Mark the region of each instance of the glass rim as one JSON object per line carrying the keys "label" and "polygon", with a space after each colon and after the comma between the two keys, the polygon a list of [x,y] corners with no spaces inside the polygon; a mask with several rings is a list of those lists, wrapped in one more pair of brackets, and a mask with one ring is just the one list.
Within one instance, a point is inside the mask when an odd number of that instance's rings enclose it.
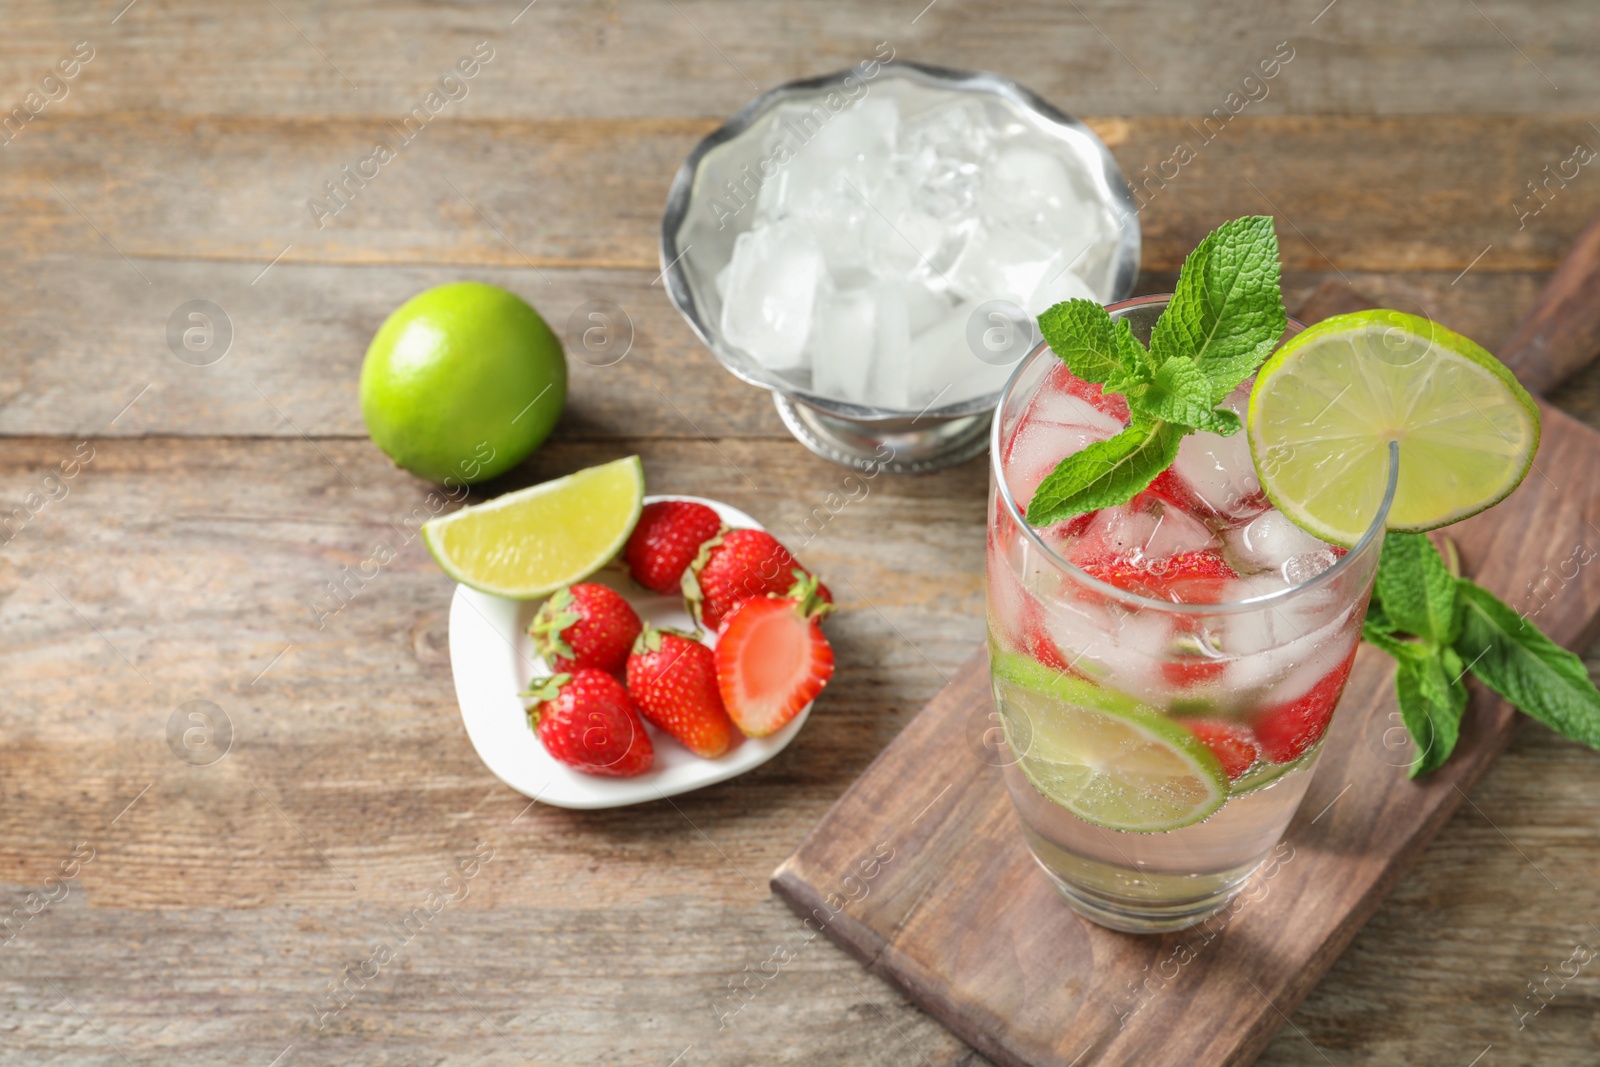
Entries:
{"label": "glass rim", "polygon": [[[1019,510],[1004,473],[1000,426],[1022,372],[1050,350],[1047,342],[1041,340],[1015,367],[1002,390],[993,416],[990,438],[990,468],[1002,506],[1010,520],[1020,528],[1051,565],[1094,592],[1138,610],[1150,609],[1194,615],[1232,614],[1258,610],[1285,603],[1333,580],[1369,549],[1375,539],[1381,539],[1396,490],[1398,478],[1398,446],[1390,441],[1390,461],[1387,485],[1376,515],[1355,545],[1329,567],[1306,580],[1283,589],[1242,600],[1191,604],[1153,598],[1125,590],[1095,577],[1061,556]],[[1170,302],[1173,293],[1134,297],[1104,306],[1111,314]],[[1288,324],[1305,329],[1305,324],[1289,316]]]}

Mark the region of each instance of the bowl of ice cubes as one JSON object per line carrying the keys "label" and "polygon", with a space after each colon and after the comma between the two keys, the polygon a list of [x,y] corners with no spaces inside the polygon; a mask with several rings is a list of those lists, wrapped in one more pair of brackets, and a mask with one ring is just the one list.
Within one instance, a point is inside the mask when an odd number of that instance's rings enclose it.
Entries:
{"label": "bowl of ice cubes", "polygon": [[1140,232],[1135,202],[1110,151],[1092,130],[1007,78],[906,63],[868,61],[836,74],[789,83],[757,97],[697,146],[675,176],[662,224],[661,259],[668,296],[716,358],[738,378],[770,390],[787,428],[814,452],[857,469],[919,472],[962,463],[986,449],[991,414],[1013,368],[1038,343],[1036,315],[1056,302],[1078,296],[1109,304],[1130,295],[1138,271]]}

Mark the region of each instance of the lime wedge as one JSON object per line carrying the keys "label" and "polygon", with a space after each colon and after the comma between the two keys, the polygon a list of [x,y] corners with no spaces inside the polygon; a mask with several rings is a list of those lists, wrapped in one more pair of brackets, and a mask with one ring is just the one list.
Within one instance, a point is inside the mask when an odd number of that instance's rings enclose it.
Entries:
{"label": "lime wedge", "polygon": [[642,507],[644,480],[640,458],[632,456],[511,493],[427,522],[422,529],[424,540],[437,563],[453,579],[479,591],[516,599],[535,599],[592,574],[616,556],[637,523]]}
{"label": "lime wedge", "polygon": [[1085,821],[1111,829],[1138,832],[1167,831],[1190,825],[1211,815],[1226,802],[1229,790],[1227,776],[1213,754],[1178,723],[1133,699],[1012,654],[993,659],[993,682],[1007,740],[1030,782],[1049,799]]}
{"label": "lime wedge", "polygon": [[1333,317],[1308,328],[1285,344],[1260,370],[1248,403],[1248,440],[1261,483],[1271,502],[1299,526],[1330,543],[1353,547],[1377,515],[1387,486],[1390,442],[1399,446],[1397,491],[1386,522],[1389,530],[1422,531],[1453,523],[1494,505],[1515,489],[1530,468],[1539,440],[1539,415],[1533,400],[1504,365],[1474,342],[1426,319],[1396,311],[1376,310]]}

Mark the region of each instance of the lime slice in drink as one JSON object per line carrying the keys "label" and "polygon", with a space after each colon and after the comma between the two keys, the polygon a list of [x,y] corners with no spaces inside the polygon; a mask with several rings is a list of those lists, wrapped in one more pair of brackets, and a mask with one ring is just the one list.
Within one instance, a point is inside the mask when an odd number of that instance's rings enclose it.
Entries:
{"label": "lime slice in drink", "polygon": [[1001,655],[993,661],[995,688],[1008,743],[1029,780],[1049,799],[1085,821],[1111,829],[1138,832],[1168,831],[1199,822],[1223,806],[1229,794],[1228,778],[1213,754],[1180,724],[1126,696],[1015,655]]}
{"label": "lime slice in drink", "polygon": [[1539,415],[1533,400],[1504,365],[1476,343],[1426,319],[1396,311],[1376,310],[1333,317],[1314,325],[1290,340],[1262,366],[1250,397],[1247,420],[1250,447],[1263,488],[1273,504],[1301,528],[1336,545],[1354,546],[1377,514],[1388,482],[1390,442],[1399,445],[1397,492],[1386,522],[1390,530],[1423,531],[1455,522],[1497,504],[1521,482],[1532,463],[1539,439]]}
{"label": "lime slice in drink", "polygon": [[592,574],[616,556],[633,530],[642,509],[644,481],[640,458],[632,456],[511,493],[428,522],[422,528],[424,540],[439,566],[453,579],[479,591],[516,599],[535,599]]}

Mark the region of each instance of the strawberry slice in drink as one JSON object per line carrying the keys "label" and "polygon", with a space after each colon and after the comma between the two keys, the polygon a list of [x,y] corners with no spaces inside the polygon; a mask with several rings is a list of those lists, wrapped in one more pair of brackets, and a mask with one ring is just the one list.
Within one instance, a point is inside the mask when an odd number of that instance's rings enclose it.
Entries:
{"label": "strawberry slice in drink", "polygon": [[1215,755],[1230,781],[1238,781],[1261,757],[1261,749],[1251,731],[1241,724],[1218,720],[1203,719],[1184,722],[1190,732]]}
{"label": "strawberry slice in drink", "polygon": [[1178,603],[1218,603],[1230,582],[1237,581],[1238,575],[1217,550],[1206,549],[1150,558],[1136,553],[1087,559],[1077,564],[1088,574],[1107,583],[1137,594]]}
{"label": "strawberry slice in drink", "polygon": [[1191,688],[1215,680],[1227,669],[1227,661],[1196,656],[1164,661],[1159,665],[1164,680],[1176,688]]}
{"label": "strawberry slice in drink", "polygon": [[1340,664],[1331,670],[1307,692],[1296,700],[1264,708],[1255,713],[1254,732],[1267,759],[1278,764],[1293,762],[1322,737],[1332,716],[1350,672],[1356,648],[1353,644],[1351,651]]}

